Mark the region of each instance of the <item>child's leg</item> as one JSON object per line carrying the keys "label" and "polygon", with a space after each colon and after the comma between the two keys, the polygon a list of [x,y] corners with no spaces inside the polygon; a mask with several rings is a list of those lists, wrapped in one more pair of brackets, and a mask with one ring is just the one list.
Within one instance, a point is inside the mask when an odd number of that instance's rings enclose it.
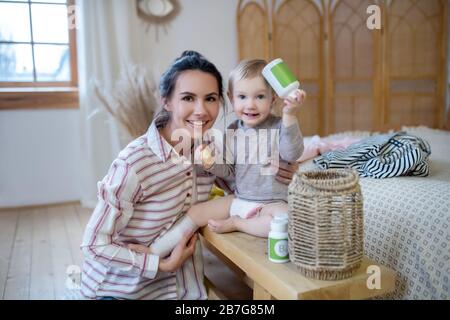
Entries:
{"label": "child's leg", "polygon": [[169,254],[185,234],[192,233],[196,231],[200,227],[207,225],[208,219],[226,219],[229,215],[229,209],[234,196],[230,195],[225,197],[196,204],[190,208],[184,217],[161,237],[155,240],[150,247],[152,253],[159,256],[164,257]]}
{"label": "child's leg", "polygon": [[223,220],[211,220],[208,225],[211,230],[217,233],[226,233],[236,231],[244,232],[245,233],[260,237],[266,237],[270,230],[270,223],[273,218],[269,215],[265,215],[247,219],[245,219],[238,216],[231,216],[230,218]]}
{"label": "child's leg", "polygon": [[234,195],[229,195],[224,197],[203,202],[196,204],[189,209],[186,215],[190,217],[195,224],[199,227],[207,226],[209,219],[225,219],[229,217],[230,207],[232,202],[235,197]]}
{"label": "child's leg", "polygon": [[285,213],[289,212],[288,211],[288,204],[284,202],[274,202],[266,205],[261,209],[260,215],[265,215],[267,214],[273,217],[274,216],[278,214]]}
{"label": "child's leg", "polygon": [[271,221],[276,214],[287,212],[288,208],[287,204],[283,202],[278,202],[274,203],[270,203],[262,207],[257,217],[248,219],[244,219],[238,216],[233,216],[225,220],[220,221],[216,220],[211,220],[208,224],[212,231],[219,233],[224,233],[238,231],[261,237],[267,237],[269,233]]}

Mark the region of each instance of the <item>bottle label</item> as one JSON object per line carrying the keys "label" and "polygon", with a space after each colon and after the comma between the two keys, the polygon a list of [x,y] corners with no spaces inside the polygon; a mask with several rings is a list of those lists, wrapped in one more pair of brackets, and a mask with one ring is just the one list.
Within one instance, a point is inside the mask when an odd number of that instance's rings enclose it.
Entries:
{"label": "bottle label", "polygon": [[290,70],[284,62],[282,62],[272,67],[271,71],[273,75],[278,81],[280,85],[284,88],[285,88],[292,83],[293,83],[297,80],[295,76]]}
{"label": "bottle label", "polygon": [[269,245],[269,257],[273,260],[283,260],[283,261],[288,259],[289,252],[288,251],[288,240],[286,239],[276,239],[270,238],[268,239]]}

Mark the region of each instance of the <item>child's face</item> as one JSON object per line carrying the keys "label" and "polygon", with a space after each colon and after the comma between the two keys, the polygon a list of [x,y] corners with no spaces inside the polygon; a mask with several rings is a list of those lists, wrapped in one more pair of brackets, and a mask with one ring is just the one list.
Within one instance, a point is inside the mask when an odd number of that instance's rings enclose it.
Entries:
{"label": "child's face", "polygon": [[234,82],[234,86],[232,94],[230,98],[234,111],[239,119],[240,119],[248,126],[253,127],[264,121],[270,113],[271,107],[273,100],[271,92],[261,75],[250,79],[244,79]]}

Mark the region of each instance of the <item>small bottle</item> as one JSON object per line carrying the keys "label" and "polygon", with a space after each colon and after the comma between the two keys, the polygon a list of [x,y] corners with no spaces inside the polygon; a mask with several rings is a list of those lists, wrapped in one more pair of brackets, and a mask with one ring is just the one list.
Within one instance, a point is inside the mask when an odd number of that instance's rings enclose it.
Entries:
{"label": "small bottle", "polygon": [[289,217],[288,213],[278,213],[280,214],[276,214],[273,219],[281,221],[286,221],[287,224],[288,222]]}
{"label": "small bottle", "polygon": [[271,229],[268,236],[268,257],[270,261],[277,263],[284,263],[290,261],[289,257],[288,244],[288,214],[281,214],[276,216],[272,220],[271,225]]}
{"label": "small bottle", "polygon": [[284,99],[290,96],[295,98],[295,92],[300,86],[299,82],[294,75],[283,61],[283,60],[279,58],[274,60],[268,64],[263,68],[262,73],[264,77],[268,82],[280,98]]}

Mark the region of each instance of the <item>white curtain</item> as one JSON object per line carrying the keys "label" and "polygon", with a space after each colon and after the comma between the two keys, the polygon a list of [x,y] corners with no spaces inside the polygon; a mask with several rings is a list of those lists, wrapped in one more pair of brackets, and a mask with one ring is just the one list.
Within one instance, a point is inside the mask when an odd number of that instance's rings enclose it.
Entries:
{"label": "white curtain", "polygon": [[113,118],[104,111],[94,93],[94,86],[96,82],[108,90],[118,78],[121,70],[126,64],[139,64],[142,60],[143,53],[139,36],[139,23],[136,11],[136,1],[112,0],[80,0],[76,1],[77,9],[77,31],[78,65],[82,143],[81,148],[81,202],[84,207],[94,207],[97,201],[97,182],[103,178],[113,160],[128,141],[128,135],[121,130]]}

